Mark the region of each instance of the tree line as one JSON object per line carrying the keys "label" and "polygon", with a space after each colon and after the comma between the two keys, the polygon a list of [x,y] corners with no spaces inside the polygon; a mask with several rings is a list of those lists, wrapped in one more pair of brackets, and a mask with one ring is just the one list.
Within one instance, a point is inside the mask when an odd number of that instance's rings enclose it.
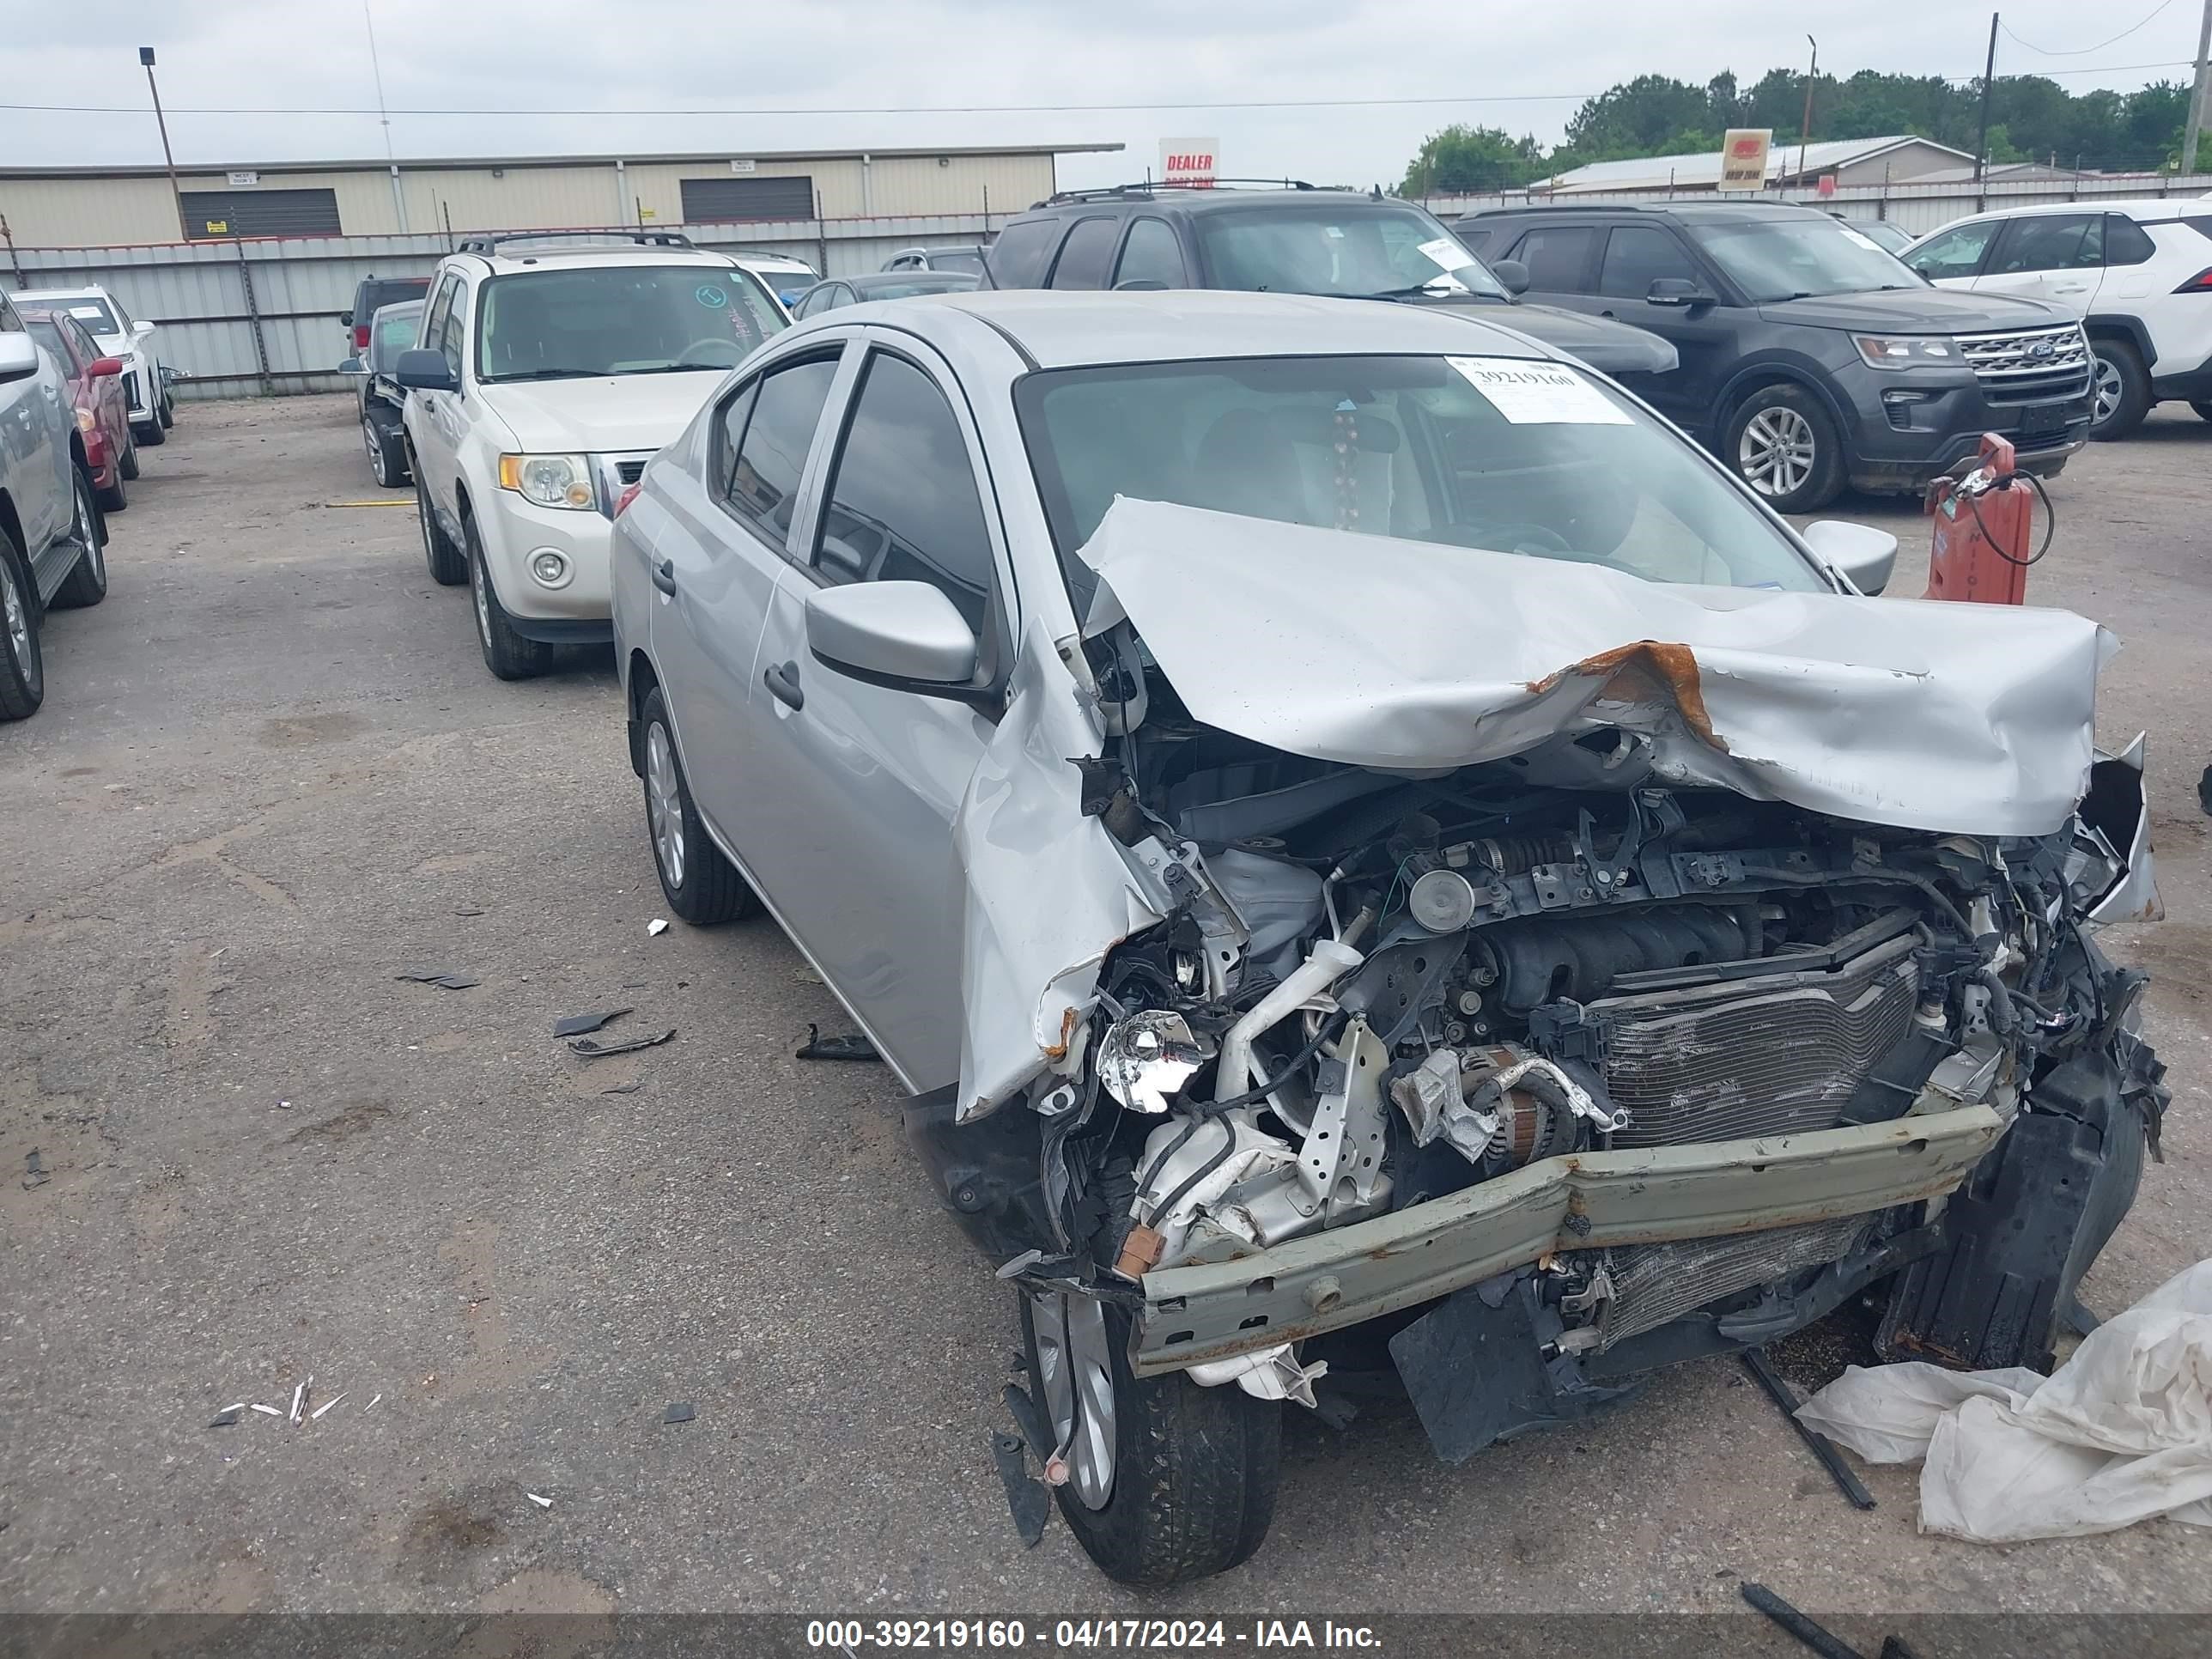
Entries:
{"label": "tree line", "polygon": [[[1702,86],[1656,75],[1640,76],[1583,101],[1566,125],[1565,143],[1547,149],[1532,136],[1515,137],[1498,128],[1455,125],[1429,137],[1410,164],[1401,189],[1407,194],[1462,194],[1516,188],[1587,163],[1668,154],[1717,153],[1728,128],[1772,128],[1778,143],[1798,137],[1807,86],[1802,71],[1776,67],[1747,88],[1725,70]],[[2190,94],[2187,84],[2160,81],[2131,94],[2098,89],[2075,94],[2046,76],[1998,76],[1992,94],[1988,154],[1992,163],[2035,159],[2068,167],[2150,171],[2177,164]],[[1869,71],[1841,79],[1824,74],[1813,85],[1812,141],[1911,134],[1972,153],[1978,134],[1982,83]]]}

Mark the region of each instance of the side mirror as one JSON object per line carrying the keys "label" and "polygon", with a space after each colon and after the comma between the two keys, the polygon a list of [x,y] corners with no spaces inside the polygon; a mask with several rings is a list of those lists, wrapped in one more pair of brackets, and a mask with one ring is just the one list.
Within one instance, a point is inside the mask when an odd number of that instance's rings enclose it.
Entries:
{"label": "side mirror", "polygon": [[343,327],[349,329],[354,327],[355,313],[351,308],[339,313],[339,319]]}
{"label": "side mirror", "polygon": [[94,360],[88,365],[87,373],[92,378],[110,378],[121,375],[125,369],[124,362],[119,358],[112,356],[103,356]]}
{"label": "side mirror", "polygon": [[1825,563],[1847,578],[1863,594],[1877,595],[1884,590],[1893,573],[1899,545],[1894,534],[1872,526],[1838,520],[1821,520],[1809,525],[1800,533]]}
{"label": "side mirror", "polygon": [[435,392],[459,392],[459,380],[441,351],[417,347],[402,352],[396,363],[392,378],[402,386]]}
{"label": "side mirror", "polygon": [[142,340],[154,333],[157,325],[151,321],[139,320],[131,325],[131,336],[135,340]]}
{"label": "side mirror", "polygon": [[1502,259],[1491,263],[1489,269],[1499,283],[1510,294],[1517,295],[1526,292],[1530,285],[1530,275],[1526,265],[1518,260]]}
{"label": "side mirror", "polygon": [[1652,280],[1646,295],[1647,302],[1653,305],[1686,307],[1715,303],[1714,296],[1702,290],[1696,283],[1688,279],[1661,277]]}
{"label": "side mirror", "polygon": [[0,332],[0,384],[21,380],[39,373],[40,361],[39,348],[27,331]]}
{"label": "side mirror", "polygon": [[817,590],[805,599],[805,622],[809,648],[817,660],[835,671],[870,683],[927,695],[957,696],[970,692],[978,659],[978,639],[949,598],[933,585],[913,580],[856,583]]}

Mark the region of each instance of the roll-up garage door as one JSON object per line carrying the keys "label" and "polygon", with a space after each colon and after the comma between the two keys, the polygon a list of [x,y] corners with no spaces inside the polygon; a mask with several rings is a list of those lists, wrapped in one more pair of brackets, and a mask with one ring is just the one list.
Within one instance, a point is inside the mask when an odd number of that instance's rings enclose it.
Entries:
{"label": "roll-up garage door", "polygon": [[690,223],[778,220],[807,220],[814,217],[815,200],[811,175],[789,177],[744,177],[681,180],[684,221]]}
{"label": "roll-up garage door", "polygon": [[276,237],[340,234],[342,231],[334,191],[328,189],[255,189],[231,191],[182,192],[185,228],[188,240],[222,240],[235,237]]}

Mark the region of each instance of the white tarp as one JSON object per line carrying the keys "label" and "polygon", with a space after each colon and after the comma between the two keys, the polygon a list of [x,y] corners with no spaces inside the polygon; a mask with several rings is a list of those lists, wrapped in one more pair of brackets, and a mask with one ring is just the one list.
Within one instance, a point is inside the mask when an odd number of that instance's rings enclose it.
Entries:
{"label": "white tarp", "polygon": [[2092,621],[2057,610],[1663,584],[1588,564],[1269,521],[1122,497],[1079,552],[1102,579],[1085,630],[1098,634],[1126,615],[1195,719],[1279,749],[1349,764],[1417,771],[1504,759],[1559,735],[1613,726],[1648,736],[1660,780],[1707,784],[1860,821],[1942,832],[2043,836],[2064,825],[2084,790],[2093,752],[2095,678],[2114,641]]}
{"label": "white tarp", "polygon": [[1799,1408],[1798,1419],[1874,1463],[1922,1459],[1920,1530],[1993,1543],[2108,1532],[2161,1514],[2193,1525],[2212,1526],[2212,1261],[2189,1268],[2098,1329],[2048,1379],[2021,1368],[1964,1374],[1917,1362],[1850,1370]]}

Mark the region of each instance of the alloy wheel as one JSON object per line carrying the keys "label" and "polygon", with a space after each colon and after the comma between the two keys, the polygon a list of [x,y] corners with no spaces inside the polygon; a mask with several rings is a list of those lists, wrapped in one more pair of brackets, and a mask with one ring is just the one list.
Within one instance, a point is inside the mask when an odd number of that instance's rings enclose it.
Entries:
{"label": "alloy wheel", "polygon": [[1810,477],[1815,462],[1816,439],[1810,423],[1802,413],[1787,406],[1778,405],[1760,410],[1747,423],[1739,445],[1739,467],[1743,477],[1761,495],[1773,496],[1790,494],[1802,487]]}
{"label": "alloy wheel", "polygon": [[83,473],[80,471],[76,475],[75,487],[75,519],[72,528],[73,536],[83,545],[85,562],[100,586],[105,586],[106,575],[97,512]]}
{"label": "alloy wheel", "polygon": [[471,585],[477,623],[483,645],[489,649],[491,642],[491,626],[489,580],[480,550],[470,559]]}
{"label": "alloy wheel", "polygon": [[672,746],[665,727],[657,721],[649,727],[647,741],[647,789],[649,829],[664,876],[672,888],[681,890],[686,872],[686,849],[681,790]]}
{"label": "alloy wheel", "polygon": [[1116,1425],[1111,1355],[1103,1304],[1092,1297],[1056,1294],[1032,1297],[1031,1317],[1040,1376],[1036,1377],[1056,1446],[1066,1448],[1070,1488],[1086,1509],[1103,1510],[1112,1498],[1115,1472]]}
{"label": "alloy wheel", "polygon": [[362,428],[363,439],[374,478],[380,485],[387,483],[382,448],[372,427],[364,422]]}
{"label": "alloy wheel", "polygon": [[2093,424],[2100,427],[2106,423],[2120,406],[2124,395],[2124,379],[2118,365],[2108,358],[2100,356],[2094,358],[2094,396]]}

